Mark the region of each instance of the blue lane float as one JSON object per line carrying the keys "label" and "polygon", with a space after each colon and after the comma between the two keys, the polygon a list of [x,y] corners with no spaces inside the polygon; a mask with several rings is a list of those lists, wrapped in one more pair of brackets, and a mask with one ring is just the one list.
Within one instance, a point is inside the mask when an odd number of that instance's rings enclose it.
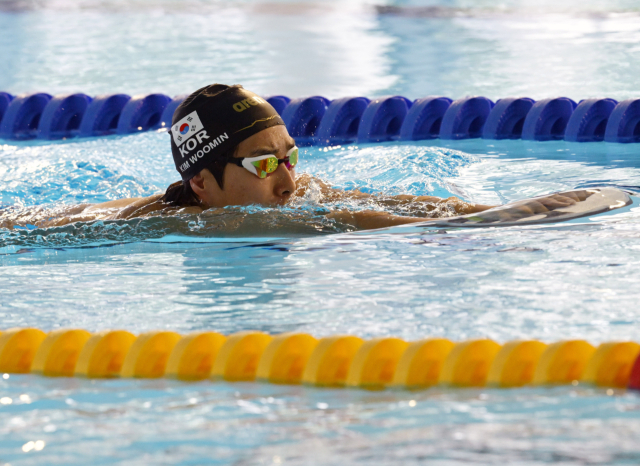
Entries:
{"label": "blue lane float", "polygon": [[167,105],[163,111],[160,122],[159,127],[162,128],[170,128],[172,123],[173,114],[177,108],[187,97],[187,95],[181,95],[173,98]]}
{"label": "blue lane float", "polygon": [[362,116],[371,101],[367,98],[363,97],[346,97],[332,101],[320,123],[315,135],[312,140],[313,144],[325,146],[330,145],[337,145],[351,143],[356,140]]}
{"label": "blue lane float", "polygon": [[8,93],[4,92],[0,92],[0,122],[1,122],[6,111],[11,101],[13,100],[14,96]]}
{"label": "blue lane float", "polygon": [[[383,97],[371,101],[365,97],[344,97],[333,101],[321,96],[293,99],[281,94],[264,98],[281,114],[290,133],[301,146],[424,140],[439,138],[449,140],[483,137],[488,140],[517,139],[540,141],[594,142],[601,141],[623,143],[640,142],[640,99],[630,99],[619,103],[612,99],[605,98],[581,100],[579,105],[567,97],[548,98],[537,102],[527,97],[511,97],[498,100],[495,104],[486,97],[468,97],[454,101],[446,97],[434,96],[417,99],[413,102],[402,96]],[[125,135],[152,130],[169,130],[174,111],[187,95],[172,97],[162,94],[153,94],[131,97],[125,94],[103,95],[92,98],[81,93],[53,97],[46,93],[15,96],[0,91],[0,139],[19,140],[37,138],[49,140],[78,137],[94,137],[116,134]]]}
{"label": "blue lane float", "polygon": [[92,98],[85,94],[79,93],[68,95],[56,96],[49,101],[43,111],[38,125],[37,138],[50,140],[55,139],[60,139],[73,137],[78,135],[80,125]]}
{"label": "blue lane float", "polygon": [[605,142],[629,143],[640,142],[640,99],[629,99],[619,103],[610,115],[605,132]]}
{"label": "blue lane float", "polygon": [[284,110],[291,101],[289,97],[281,95],[277,95],[271,96],[265,98],[274,108],[281,116]]}
{"label": "blue lane float", "polygon": [[45,93],[36,93],[36,94],[17,96],[10,102],[0,124],[0,138],[7,139],[15,139],[19,140],[36,138],[38,127],[43,112],[46,106],[53,97]]}
{"label": "blue lane float", "polygon": [[308,146],[313,144],[313,139],[318,128],[330,104],[330,100],[321,96],[312,96],[312,97],[296,99],[292,100],[284,110],[281,116],[290,134],[296,141],[299,146]]}
{"label": "blue lane float", "polygon": [[404,141],[434,139],[439,137],[443,117],[453,100],[446,97],[428,97],[415,100],[408,112],[401,127],[399,139]]}
{"label": "blue lane float", "polygon": [[487,118],[483,129],[482,138],[487,139],[499,140],[506,139],[521,139],[523,127],[527,115],[535,103],[533,99],[522,97],[511,97],[498,100],[492,109]]}
{"label": "blue lane float", "polygon": [[129,134],[137,132],[141,132],[160,128],[161,120],[163,112],[172,99],[164,94],[149,94],[151,95],[136,96],[132,97],[127,103],[123,109],[119,119],[116,132],[119,134]]}
{"label": "blue lane float", "polygon": [[108,135],[116,133],[119,119],[123,109],[131,97],[125,94],[116,94],[112,95],[104,95],[95,97],[88,107],[81,122],[78,133],[79,137],[91,137]]}
{"label": "blue lane float", "polygon": [[580,102],[572,114],[565,129],[564,140],[571,142],[596,142],[604,140],[605,132],[608,122],[609,117],[618,103],[616,100],[605,98],[601,99],[587,99]]}
{"label": "blue lane float", "polygon": [[358,130],[357,137],[357,142],[362,143],[368,143],[389,141],[398,139],[402,125],[413,102],[403,96],[390,96],[392,97],[379,98],[371,101],[363,113]]}
{"label": "blue lane float", "polygon": [[565,97],[554,98],[544,99],[536,102],[528,113],[524,123],[522,134],[522,140],[542,141],[559,140],[564,139],[565,130],[568,122],[577,105],[575,101]]}
{"label": "blue lane float", "polygon": [[467,97],[454,101],[449,107],[444,115],[441,127],[440,134],[441,139],[455,140],[481,137],[484,125],[494,105],[490,99],[480,96],[475,97]]}

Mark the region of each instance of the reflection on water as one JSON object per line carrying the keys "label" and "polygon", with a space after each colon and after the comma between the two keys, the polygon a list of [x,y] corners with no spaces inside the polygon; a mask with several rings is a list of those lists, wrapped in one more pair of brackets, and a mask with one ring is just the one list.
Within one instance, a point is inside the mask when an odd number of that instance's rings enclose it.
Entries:
{"label": "reflection on water", "polygon": [[[0,232],[0,327],[126,329],[137,333],[151,329],[284,332],[305,331],[314,335],[353,334],[365,337],[395,335],[408,340],[440,335],[455,340],[486,336],[502,343],[515,338],[613,340],[638,340],[637,285],[640,216],[637,207],[568,224],[498,229],[382,231],[356,235],[322,222],[318,206],[309,201],[283,214],[300,230],[296,236],[265,228],[258,237],[222,237],[216,224],[196,218],[151,219]],[[184,94],[213,81],[242,84],[262,94],[345,96],[399,94],[410,96],[484,94],[493,99],[510,95],[628,98],[637,95],[639,21],[636,1],[475,0],[427,1],[236,2],[197,0],[15,0],[0,2],[0,90],[103,93],[111,92]],[[180,383],[169,380],[86,380],[13,375],[0,378],[0,462],[12,464],[327,464],[639,464],[637,395],[580,386],[496,391],[431,389],[422,392],[338,390],[260,384]],[[372,192],[453,195],[489,205],[585,186],[640,186],[640,166],[636,145],[437,140],[412,143],[302,150],[301,169],[341,188]],[[176,179],[166,134],[148,134],[58,142],[0,143],[0,205],[24,207],[93,203],[160,192]],[[251,212],[264,226],[277,217],[272,210]],[[228,214],[236,220],[249,212],[231,209]]]}
{"label": "reflection on water", "polygon": [[295,97],[319,94],[332,98],[354,95],[377,96],[397,93],[412,98],[438,94],[458,98],[468,95],[484,95],[490,98],[524,95],[537,99],[561,95],[577,99],[605,96],[621,100],[635,96],[640,49],[636,46],[640,33],[637,5],[633,0],[576,2],[524,1],[493,2],[460,0],[453,2],[369,2],[364,0],[283,2],[169,1],[162,0],[122,1],[17,0],[0,2],[0,60],[3,64],[0,89],[16,93],[33,91],[103,93],[138,93],[163,92],[173,95],[186,94],[210,82],[239,83],[263,95],[283,94]]}
{"label": "reflection on water", "polygon": [[[638,298],[634,281],[637,208],[594,222],[475,231],[410,230],[353,235],[324,216],[327,206],[318,206],[310,197],[287,209],[232,208],[222,215],[161,217],[124,221],[83,223],[48,229],[0,230],[0,292],[5,326],[38,326],[46,329],[75,324],[93,330],[116,326],[136,331],[167,327],[185,331],[211,328],[226,333],[245,329],[306,330],[318,335],[352,333],[364,336],[398,335],[408,339],[440,334],[454,339],[488,335],[502,342],[515,337],[562,338],[568,335],[600,341],[609,338],[633,338],[636,321],[633,304]],[[640,186],[640,172],[634,146],[598,143],[586,145],[557,142],[538,144],[474,140],[453,142],[431,141],[403,145],[351,146],[331,149],[305,148],[300,169],[347,190],[356,187],[368,192],[457,195],[474,202],[497,204],[583,186]],[[72,144],[2,145],[0,184],[7,203],[29,206],[97,202],[137,193],[153,194],[176,179],[165,146],[166,133],[152,133],[136,136],[89,140]],[[330,206],[334,208],[385,208],[371,203]]]}
{"label": "reflection on water", "polygon": [[301,272],[296,266],[288,261],[290,242],[266,242],[234,245],[230,244],[226,247],[213,249],[206,246],[184,250],[184,275],[181,284],[182,294],[190,300],[192,305],[188,312],[190,322],[186,325],[204,328],[214,328],[227,327],[227,333],[232,329],[251,329],[273,333],[296,330],[304,316],[298,315],[292,304]]}
{"label": "reflection on water", "polygon": [[[385,53],[393,39],[378,30],[375,11],[362,2],[282,3],[265,4],[249,2],[185,1],[138,1],[70,2],[69,1],[13,2],[0,9],[0,59],[4,64],[0,82],[0,89],[15,93],[37,90],[52,92],[83,92],[93,94],[124,92],[130,94],[156,92],[183,95],[212,82],[239,83],[258,93],[298,96],[317,92],[335,97],[357,93],[371,95],[395,83],[396,77],[389,73],[390,63]],[[13,12],[22,9],[17,21]]]}
{"label": "reflection on water", "polygon": [[[483,95],[495,100],[506,96],[526,96],[536,99],[559,96],[566,96],[578,100],[593,97],[605,96],[620,100],[635,97],[638,93],[633,87],[631,74],[639,72],[627,57],[640,53],[634,45],[640,36],[640,23],[635,5],[627,11],[621,3],[622,13],[610,13],[589,5],[575,3],[544,8],[533,2],[521,2],[516,6],[506,7],[504,12],[500,7],[446,12],[450,14],[433,17],[419,15],[420,8],[399,11],[407,14],[385,14],[380,17],[381,29],[397,39],[390,51],[394,63],[393,72],[401,78],[386,92],[403,94],[413,98],[430,95],[442,95],[458,98],[468,95]],[[607,3],[606,9],[615,9],[615,5]]]}
{"label": "reflection on water", "polygon": [[[94,331],[119,328],[137,332],[160,328],[179,331],[214,330],[227,334],[247,329],[274,332],[302,331],[316,335],[396,336],[409,340],[439,335],[455,340],[487,336],[501,342],[519,338],[536,338],[547,342],[567,338],[584,338],[592,342],[637,339],[638,208],[569,224],[497,229],[384,231],[352,234],[319,222],[294,237],[262,227],[260,238],[222,237],[213,219],[177,217],[82,224],[52,229],[0,231],[0,310],[3,328],[33,326],[46,329],[77,327]],[[94,381],[13,376],[0,380],[0,398],[12,401],[0,406],[0,454],[3,460],[28,464],[107,462],[212,464],[273,464],[274,460],[296,464],[336,464],[419,462],[426,458],[459,465],[471,461],[543,464],[563,458],[576,464],[588,457],[613,465],[638,458],[636,443],[637,396],[607,396],[598,390],[556,389],[489,391],[362,392],[244,384],[182,384],[169,381]],[[457,195],[476,202],[497,203],[589,185],[640,186],[640,172],[633,145],[583,145],[558,142],[539,144],[474,140],[303,149],[301,169],[346,189],[357,187],[369,192]],[[153,194],[175,180],[166,147],[166,134],[152,133],[137,136],[95,139],[71,144],[7,144],[0,148],[0,182],[7,202],[25,206],[96,202],[138,192]],[[227,215],[273,226],[287,219],[300,227],[318,207],[308,198],[290,209],[230,209]],[[589,442],[588,454],[574,453],[577,445]],[[45,443],[41,451],[34,450],[37,440]]]}
{"label": "reflection on water", "polygon": [[[637,415],[640,399],[635,395],[581,387],[568,387],[509,390],[469,390],[447,391],[436,389],[418,392],[373,392],[240,383],[234,384],[205,382],[189,384],[163,380],[115,380],[49,379],[32,376],[13,376],[0,382],[0,390],[13,402],[1,408],[9,420],[0,424],[0,447],[5,461],[24,465],[101,463],[106,464],[225,464],[248,465],[273,464],[379,464],[383,465],[431,463],[453,465],[480,464],[636,464],[640,459],[637,437],[640,431]],[[24,453],[21,446],[38,440],[44,443],[42,450]]]}

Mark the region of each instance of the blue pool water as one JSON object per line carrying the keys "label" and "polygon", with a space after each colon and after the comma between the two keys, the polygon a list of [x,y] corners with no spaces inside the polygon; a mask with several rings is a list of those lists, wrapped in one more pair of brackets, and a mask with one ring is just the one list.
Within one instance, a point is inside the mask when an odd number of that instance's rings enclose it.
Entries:
{"label": "blue pool water", "polygon": [[[188,331],[210,329],[226,333],[250,329],[270,332],[305,331],[317,337],[345,332],[365,337],[393,335],[409,340],[437,335],[457,340],[487,336],[501,343],[518,337],[549,341],[581,337],[593,343],[638,338],[640,215],[637,207],[566,224],[497,229],[397,231],[354,234],[320,216],[324,209],[310,196],[285,211],[229,208],[228,219],[263,225],[260,237],[222,232],[214,216],[81,224],[55,229],[0,230],[0,327],[66,328]],[[626,98],[637,96],[639,13],[634,2],[514,2],[452,1],[380,3],[381,9],[361,2],[51,1],[17,1],[0,3],[0,89],[12,92],[162,92],[181,95],[212,81],[239,82],[262,94],[346,96],[398,93],[408,96],[482,94],[492,98],[511,95]],[[11,375],[0,379],[0,464],[419,464],[639,464],[640,400],[636,394],[583,387],[368,392],[257,384],[182,383],[166,380],[80,380]],[[639,147],[623,144],[468,140],[455,142],[436,141],[303,149],[301,169],[345,189],[356,187],[372,192],[453,195],[475,202],[497,204],[556,191],[592,186],[640,186]],[[28,208],[101,201],[156,193],[178,178],[171,161],[167,133],[154,133],[53,143],[0,141],[0,204]],[[367,203],[351,208],[381,208]]]}

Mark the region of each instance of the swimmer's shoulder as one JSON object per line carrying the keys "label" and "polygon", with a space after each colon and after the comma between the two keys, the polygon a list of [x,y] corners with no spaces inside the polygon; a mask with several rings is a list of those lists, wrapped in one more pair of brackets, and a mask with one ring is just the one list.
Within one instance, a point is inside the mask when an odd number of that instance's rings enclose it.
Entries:
{"label": "swimmer's shoulder", "polygon": [[148,197],[140,197],[120,199],[91,205],[88,205],[85,209],[85,213],[115,209],[122,209],[134,204],[139,203],[143,203],[147,200],[151,198],[161,197],[161,195],[155,195]]}
{"label": "swimmer's shoulder", "polygon": [[160,210],[166,207],[161,200],[163,194],[158,194],[150,196],[120,199],[87,206],[82,214],[89,215],[94,215],[98,218],[107,219],[125,219],[140,216],[151,211]]}
{"label": "swimmer's shoulder", "polygon": [[198,206],[180,207],[176,207],[169,205],[162,201],[163,194],[159,193],[151,196],[140,198],[129,198],[98,204],[91,206],[91,212],[97,213],[102,211],[110,214],[104,218],[113,220],[120,219],[127,219],[139,217],[167,214],[169,215],[185,213],[194,214],[200,213],[204,210]]}
{"label": "swimmer's shoulder", "polygon": [[163,194],[151,195],[153,196],[120,199],[97,204],[83,204],[50,208],[37,207],[33,208],[24,208],[6,207],[0,210],[0,228],[12,229],[17,226],[22,226],[29,224],[42,228],[57,227],[78,222],[89,222],[99,220],[109,220],[128,219],[147,216],[181,214],[198,214],[204,211],[200,206],[175,207],[167,204],[162,201]]}

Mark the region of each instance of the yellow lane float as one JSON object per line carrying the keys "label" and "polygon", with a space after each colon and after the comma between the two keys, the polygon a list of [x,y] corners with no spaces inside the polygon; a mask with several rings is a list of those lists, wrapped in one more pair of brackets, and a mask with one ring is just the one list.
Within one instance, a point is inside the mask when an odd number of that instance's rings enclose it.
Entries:
{"label": "yellow lane float", "polygon": [[182,380],[202,380],[208,378],[211,374],[214,362],[220,350],[226,339],[225,336],[215,332],[195,332],[181,338],[173,348],[168,360],[165,372],[165,376]]}
{"label": "yellow lane float", "polygon": [[351,335],[332,336],[319,339],[305,333],[288,333],[272,336],[262,332],[243,331],[227,336],[211,331],[183,335],[170,331],[150,331],[136,336],[125,330],[108,330],[92,334],[82,329],[61,329],[46,333],[36,328],[15,328],[0,332],[0,373],[30,373],[58,377],[114,378],[171,378],[187,381],[211,379],[233,382],[257,381],[280,384],[299,384],[322,387],[348,387],[378,390],[387,388],[416,390],[434,386],[511,388],[532,385],[584,384],[610,388],[640,387],[640,344],[632,342],[605,342],[596,347],[583,340],[567,340],[547,344],[534,340],[514,340],[501,345],[489,338],[455,342],[440,337],[410,342],[397,338],[386,337],[367,340]]}
{"label": "yellow lane float", "polygon": [[138,336],[131,346],[124,360],[120,373],[120,377],[159,378],[164,376],[167,363],[172,351],[182,337],[178,333],[167,331],[153,331],[144,333]]}
{"label": "yellow lane float", "polygon": [[492,340],[486,339],[480,339],[457,343],[452,349],[445,359],[439,378],[439,384],[457,387],[481,387],[485,385],[491,365],[493,361],[500,349],[500,345]]}
{"label": "yellow lane float", "polygon": [[38,329],[31,328],[21,329],[17,328],[8,330],[0,334],[0,372],[7,373],[27,373],[31,371],[32,363],[38,349],[47,336],[46,333]]}
{"label": "yellow lane float", "polygon": [[309,385],[335,387],[340,387],[345,385],[351,363],[356,353],[365,341],[355,336],[335,336],[322,338],[318,343],[308,360],[302,376],[302,382]]}
{"label": "yellow lane float", "polygon": [[129,332],[120,330],[114,331],[105,331],[96,333],[89,338],[80,352],[75,368],[75,375],[93,378],[100,378],[119,377],[125,358],[129,352],[131,347],[136,339],[134,335]]}
{"label": "yellow lane float", "polygon": [[39,347],[32,362],[30,372],[48,376],[72,376],[80,354],[83,348],[92,335],[88,331],[75,329],[73,330],[57,330],[50,332],[42,342]]}
{"label": "yellow lane float", "polygon": [[533,340],[523,341],[517,340],[506,343],[499,351],[492,362],[487,381],[488,386],[504,388],[517,387],[523,386],[531,383],[533,379],[535,369],[538,362],[547,345],[541,342]]}
{"label": "yellow lane float", "polygon": [[251,381],[255,380],[259,360],[272,338],[270,335],[260,332],[245,332],[236,333],[228,337],[220,349],[214,363],[212,371],[212,378],[238,382],[241,381]]}

